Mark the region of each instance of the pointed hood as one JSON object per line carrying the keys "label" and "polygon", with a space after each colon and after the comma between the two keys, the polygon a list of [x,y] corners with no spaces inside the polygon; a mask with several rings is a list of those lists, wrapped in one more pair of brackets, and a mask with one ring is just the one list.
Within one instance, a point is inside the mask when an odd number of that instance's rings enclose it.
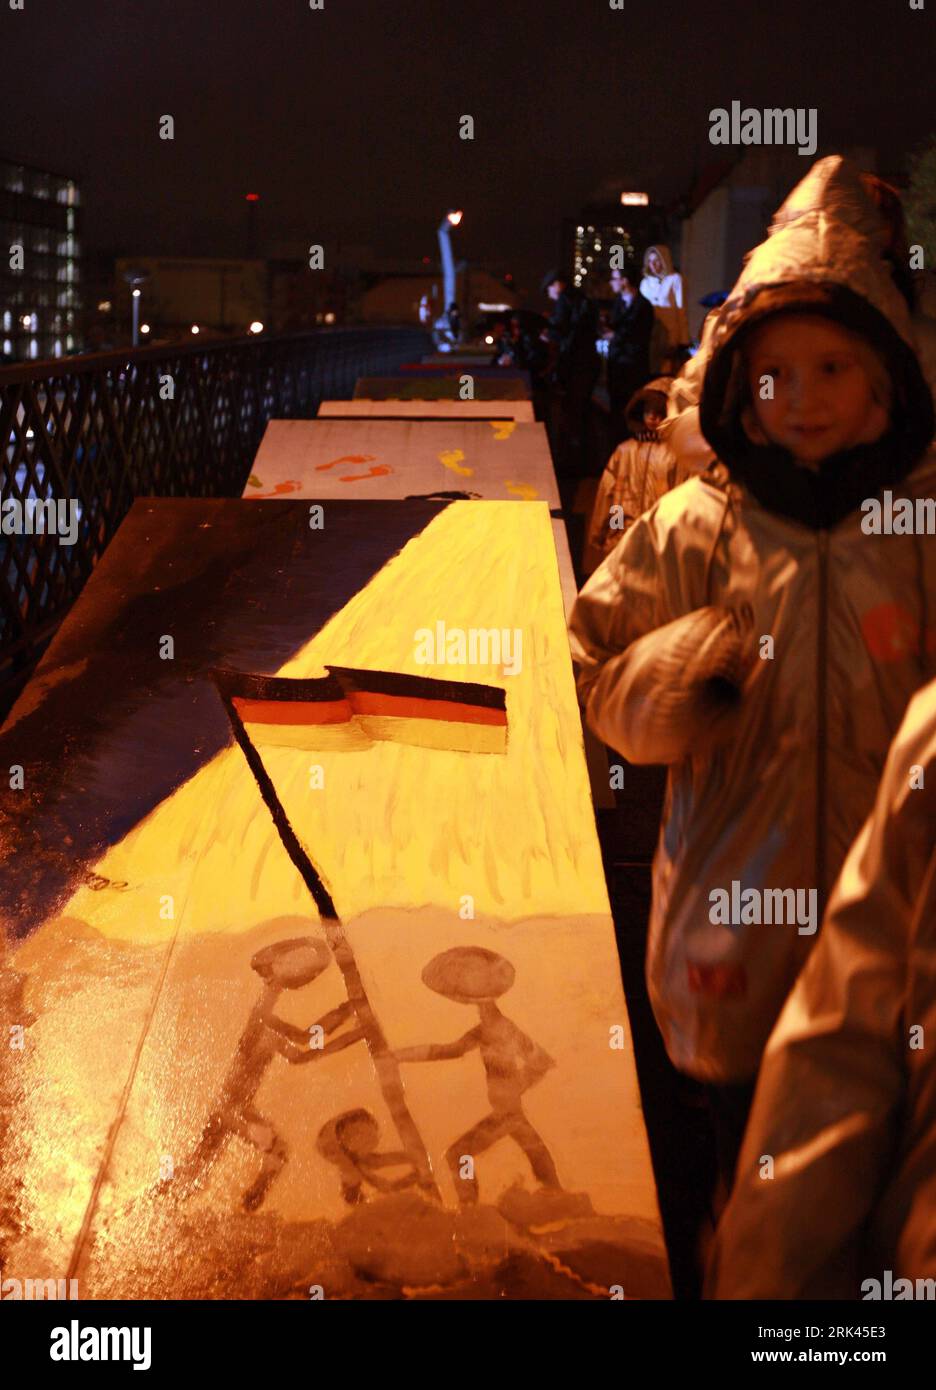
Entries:
{"label": "pointed hood", "polygon": [[[707,334],[705,372],[700,411],[701,432],[734,477],[746,483],[766,506],[812,525],[831,525],[883,486],[900,481],[919,460],[933,436],[933,401],[919,363],[909,310],[881,256],[881,218],[864,189],[858,168],[839,155],[820,159],[786,199],[773,220],[766,240],[749,253],[740,277]],[[890,373],[893,385],[892,428],[877,445],[861,446],[824,461],[817,476],[795,466],[785,450],[753,446],[742,428],[743,368],[740,350],[751,329],[772,315],[794,312],[819,314],[862,336],[879,352]]]}

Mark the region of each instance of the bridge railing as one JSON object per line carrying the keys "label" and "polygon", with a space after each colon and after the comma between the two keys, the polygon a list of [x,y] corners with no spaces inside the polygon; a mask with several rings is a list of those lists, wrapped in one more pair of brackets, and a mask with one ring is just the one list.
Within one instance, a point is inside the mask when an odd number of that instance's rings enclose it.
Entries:
{"label": "bridge railing", "polygon": [[[429,349],[429,339],[419,328],[371,328],[321,330],[212,342],[172,344],[0,367],[0,721],[137,496],[239,496],[269,418],[312,418],[321,399],[350,397],[356,377],[385,374]],[[41,529],[59,524],[58,535]]]}

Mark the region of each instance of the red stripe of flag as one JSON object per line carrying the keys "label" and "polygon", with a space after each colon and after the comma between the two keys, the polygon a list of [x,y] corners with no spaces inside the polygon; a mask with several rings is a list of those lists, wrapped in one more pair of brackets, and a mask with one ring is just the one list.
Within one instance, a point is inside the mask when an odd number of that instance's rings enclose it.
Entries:
{"label": "red stripe of flag", "polygon": [[241,718],[246,722],[283,726],[292,724],[297,726],[348,722],[355,715],[390,716],[405,718],[422,718],[442,721],[506,727],[506,710],[462,703],[450,700],[435,700],[365,691],[350,692],[347,701],[334,702],[318,701],[249,699],[234,697],[233,702]]}
{"label": "red stripe of flag", "polygon": [[234,697],[233,703],[241,719],[246,722],[274,725],[303,725],[347,723],[353,715],[347,701],[334,701],[269,700]]}

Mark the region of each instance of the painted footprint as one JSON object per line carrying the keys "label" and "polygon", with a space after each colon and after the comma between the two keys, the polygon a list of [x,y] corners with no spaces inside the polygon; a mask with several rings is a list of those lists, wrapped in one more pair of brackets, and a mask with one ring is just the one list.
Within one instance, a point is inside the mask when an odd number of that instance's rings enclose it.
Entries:
{"label": "painted footprint", "polygon": [[454,449],[440,452],[437,456],[440,463],[449,470],[461,476],[473,476],[474,471],[473,467],[462,466],[461,461],[466,457],[461,449]]}
{"label": "painted footprint", "polygon": [[366,473],[340,476],[339,481],[343,482],[347,482],[363,480],[372,477],[382,476],[390,474],[392,470],[390,466],[378,464],[371,467]]}
{"label": "painted footprint", "polygon": [[525,500],[533,500],[539,496],[538,490],[531,484],[520,482],[520,483],[509,481],[505,483],[506,490],[513,495]]}
{"label": "painted footprint", "polygon": [[316,471],[326,471],[340,464],[347,463],[360,464],[373,462],[376,456],[366,455],[346,455],[322,464],[316,465]]}
{"label": "painted footprint", "polygon": [[493,420],[488,422],[494,431],[494,440],[504,440],[509,438],[512,434],[516,426],[516,421],[512,420],[497,421]]}
{"label": "painted footprint", "polygon": [[[300,490],[302,484],[297,480],[288,480],[277,483],[272,491],[253,494],[255,498],[272,498]],[[258,479],[255,485],[262,486]]]}

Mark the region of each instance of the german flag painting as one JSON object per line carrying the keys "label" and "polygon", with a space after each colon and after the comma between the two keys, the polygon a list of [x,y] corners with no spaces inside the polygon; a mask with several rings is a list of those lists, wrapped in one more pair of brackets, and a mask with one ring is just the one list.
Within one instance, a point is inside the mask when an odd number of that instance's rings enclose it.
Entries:
{"label": "german flag painting", "polygon": [[219,670],[213,675],[221,695],[230,703],[254,743],[298,748],[363,750],[382,739],[429,748],[471,753],[505,753],[508,738],[505,689],[484,684],[415,676],[408,674],[327,665],[325,676],[301,679]]}

